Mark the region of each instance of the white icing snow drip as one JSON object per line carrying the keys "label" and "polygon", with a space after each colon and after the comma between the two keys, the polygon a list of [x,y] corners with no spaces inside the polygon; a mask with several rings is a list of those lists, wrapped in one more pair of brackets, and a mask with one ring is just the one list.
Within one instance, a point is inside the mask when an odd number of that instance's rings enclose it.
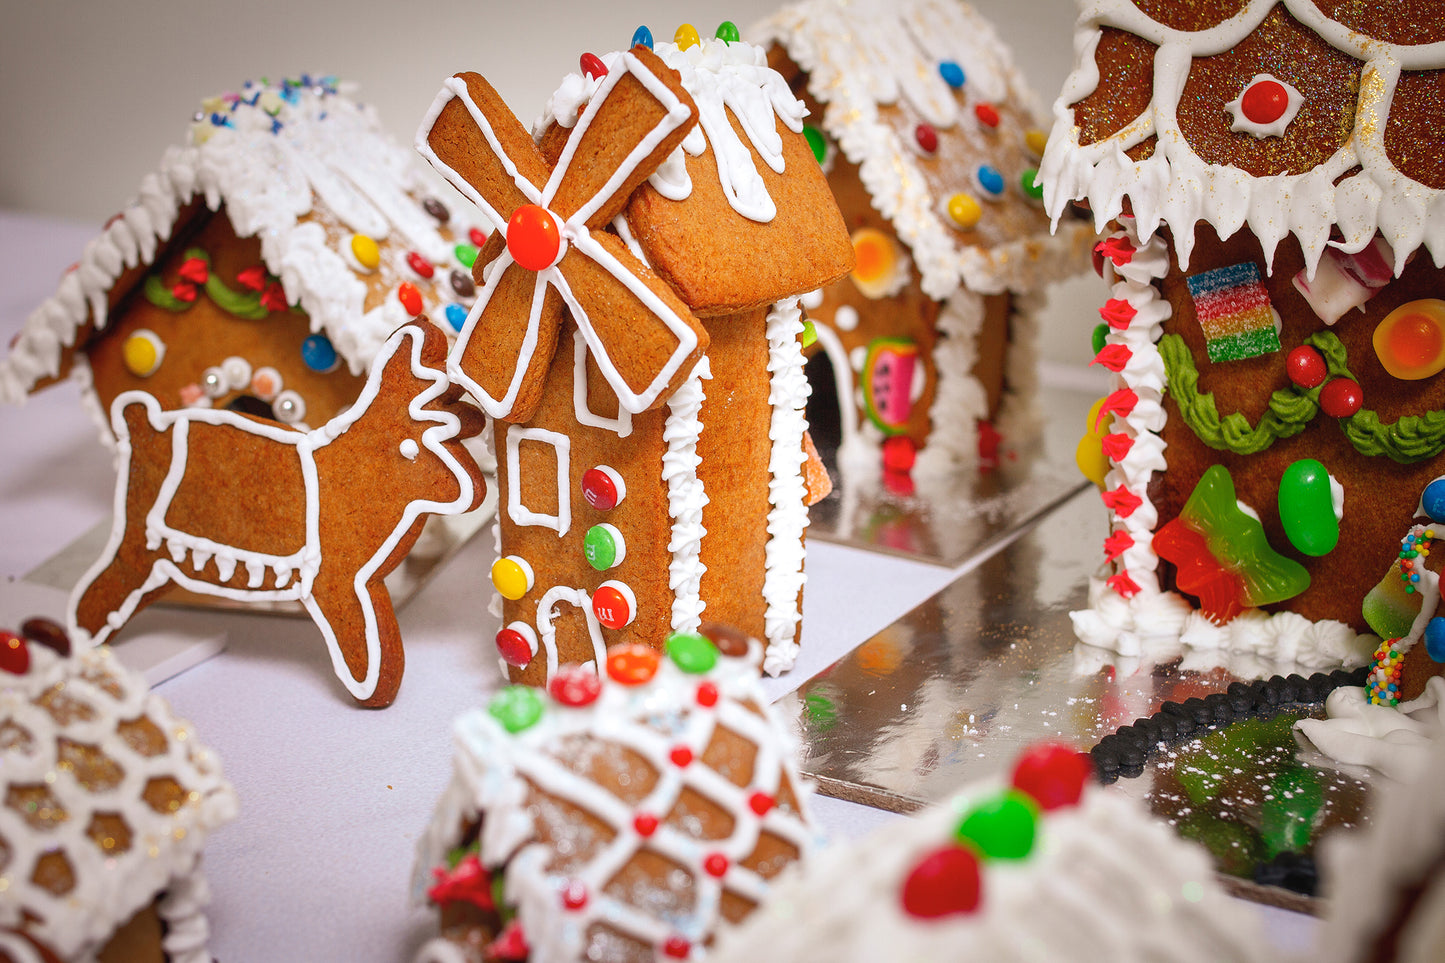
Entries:
{"label": "white icing snow drip", "polygon": [[793,667],[799,648],[796,637],[801,614],[799,601],[804,582],[804,534],[807,524],[806,485],[801,472],[804,463],[803,436],[807,429],[805,409],[811,389],[804,372],[800,337],[804,328],[797,297],[776,303],[765,319],[769,349],[770,401],[772,411],[769,435],[771,443],[769,495],[770,507],[766,525],[769,537],[765,550],[765,575],[763,587],[767,649],[763,667],[773,677]]}

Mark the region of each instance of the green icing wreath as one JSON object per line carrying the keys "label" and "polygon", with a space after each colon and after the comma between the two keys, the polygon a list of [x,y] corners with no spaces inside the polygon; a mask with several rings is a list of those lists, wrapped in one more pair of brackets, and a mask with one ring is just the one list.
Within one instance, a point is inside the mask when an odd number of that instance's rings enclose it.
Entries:
{"label": "green icing wreath", "polygon": [[[213,271],[208,271],[207,279],[202,283],[206,293],[217,306],[228,313],[247,320],[263,320],[271,313],[261,302],[261,293],[257,291],[235,291],[218,278]],[[194,302],[176,297],[160,278],[158,274],[152,273],[145,278],[144,292],[148,301],[158,307],[177,313],[187,310]],[[200,259],[210,268],[210,258],[207,252],[199,248],[190,248],[185,251],[185,259]]]}
{"label": "green icing wreath", "polygon": [[[1184,420],[1206,446],[1245,455],[1267,450],[1277,439],[1291,437],[1303,431],[1319,412],[1319,392],[1332,377],[1356,378],[1348,367],[1345,348],[1333,331],[1319,331],[1303,341],[1320,351],[1326,361],[1328,376],[1319,386],[1307,390],[1296,386],[1272,392],[1266,412],[1254,426],[1239,412],[1220,417],[1212,393],[1198,392],[1198,373],[1189,349],[1179,334],[1165,334],[1157,345],[1165,366],[1169,396],[1174,399]],[[1401,464],[1411,464],[1445,451],[1445,411],[1431,411],[1421,415],[1407,415],[1390,424],[1382,423],[1375,411],[1362,408],[1348,419],[1338,419],[1343,431],[1357,451],[1369,457],[1384,455]]]}

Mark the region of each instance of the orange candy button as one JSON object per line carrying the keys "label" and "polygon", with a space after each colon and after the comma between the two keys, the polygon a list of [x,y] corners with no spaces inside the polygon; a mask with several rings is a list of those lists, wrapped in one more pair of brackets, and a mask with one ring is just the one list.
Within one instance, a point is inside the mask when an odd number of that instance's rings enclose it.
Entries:
{"label": "orange candy button", "polygon": [[607,674],[612,680],[625,685],[639,685],[651,680],[656,673],[660,662],[660,652],[652,647],[640,644],[630,643],[613,646],[608,650],[607,661]]}
{"label": "orange candy button", "polygon": [[1383,367],[1393,377],[1404,380],[1418,380],[1430,377],[1445,369],[1445,302],[1438,299],[1423,299],[1404,304],[1388,314],[1374,330],[1373,346]]}

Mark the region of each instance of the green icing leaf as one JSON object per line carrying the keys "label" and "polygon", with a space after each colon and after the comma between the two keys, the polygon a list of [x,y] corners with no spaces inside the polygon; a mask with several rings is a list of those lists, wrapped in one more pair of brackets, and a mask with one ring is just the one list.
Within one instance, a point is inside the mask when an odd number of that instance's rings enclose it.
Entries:
{"label": "green icing leaf", "polygon": [[147,300],[154,305],[165,310],[179,313],[188,309],[193,305],[193,301],[189,302],[176,297],[160,278],[157,274],[151,274],[146,277],[144,284],[144,293]]}
{"label": "green icing leaf", "polygon": [[1351,418],[1341,422],[1342,430],[1355,448],[1363,454],[1370,456],[1385,455],[1398,463],[1409,464],[1435,456],[1445,449],[1445,411],[1431,411],[1421,415],[1407,415],[1390,424],[1383,424],[1375,411],[1362,409]]}
{"label": "green icing leaf", "polygon": [[206,293],[221,309],[235,316],[249,320],[264,320],[270,312],[260,303],[260,292],[250,291],[238,292],[231,289],[212,272],[205,283]]}

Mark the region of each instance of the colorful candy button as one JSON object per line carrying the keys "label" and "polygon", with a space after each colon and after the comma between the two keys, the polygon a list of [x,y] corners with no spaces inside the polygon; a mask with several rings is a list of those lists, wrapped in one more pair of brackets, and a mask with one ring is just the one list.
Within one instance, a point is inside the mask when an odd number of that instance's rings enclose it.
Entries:
{"label": "colorful candy button", "polygon": [[853,232],[851,239],[855,253],[855,266],[850,276],[862,294],[870,298],[880,298],[890,292],[896,284],[900,260],[898,248],[892,238],[881,230],[865,227]]}
{"label": "colorful candy button", "polygon": [[685,50],[700,44],[700,35],[692,24],[684,23],[677,28],[674,37],[674,44],[681,50]]}
{"label": "colorful candy button", "polygon": [[127,337],[122,347],[123,362],[130,373],[137,377],[149,377],[161,366],[165,353],[165,344],[155,332],[149,329],[139,329]]}
{"label": "colorful candy button", "polygon": [[975,105],[974,112],[977,119],[984,125],[990,128],[997,128],[1000,122],[1000,118],[996,108],[992,104],[986,103],[980,103]]}
{"label": "colorful candy button", "polygon": [[719,692],[716,685],[709,681],[702,681],[698,686],[695,692],[695,697],[698,704],[705,708],[710,708],[716,705],[719,697]]}
{"label": "colorful candy button", "polygon": [[952,88],[957,89],[962,87],[966,81],[966,76],[964,71],[958,63],[948,60],[939,62],[938,68],[941,78]]}
{"label": "colorful candy button", "polygon": [[1350,418],[1361,409],[1363,402],[1363,393],[1360,385],[1352,379],[1342,377],[1333,379],[1321,389],[1318,400],[1321,410],[1328,416],[1336,418]]}
{"label": "colorful candy button", "polygon": [[21,675],[28,671],[30,663],[30,657],[28,647],[24,639],[7,630],[0,630],[0,670],[16,675]]}
{"label": "colorful candy button", "polygon": [[1045,150],[1047,142],[1047,133],[1041,129],[1031,128],[1025,134],[1025,144],[1029,151],[1036,156],[1041,157]]}
{"label": "colorful candy button", "polygon": [[1435,662],[1440,663],[1445,662],[1445,617],[1435,616],[1427,624],[1424,634],[1424,639],[1428,655]]}
{"label": "colorful candy button", "polygon": [[593,79],[600,79],[606,76],[608,72],[605,64],[596,54],[585,52],[579,57],[579,66],[582,73]]}
{"label": "colorful candy button", "polygon": [[449,325],[455,332],[460,332],[465,324],[469,311],[463,306],[454,302],[446,305],[444,309],[444,314]]}
{"label": "colorful candy button", "polygon": [[592,598],[593,611],[599,622],[610,629],[620,629],[631,623],[635,617],[637,605],[635,595],[630,587],[618,580],[608,580],[598,587]]}
{"label": "colorful candy button", "polygon": [[434,276],[434,266],[417,251],[408,251],[405,257],[408,267],[421,278],[429,279]]}
{"label": "colorful candy button", "polygon": [[608,649],[606,665],[609,678],[621,684],[632,686],[644,684],[654,677],[660,664],[660,653],[654,647],[633,643],[614,645]]}
{"label": "colorful candy button", "polygon": [[977,167],[974,174],[975,183],[984,193],[986,197],[992,199],[997,198],[1003,194],[1005,183],[1003,176],[996,168],[990,165],[984,164]]}
{"label": "colorful candy button", "polygon": [[422,298],[417,288],[409,282],[402,282],[398,285],[397,296],[399,301],[410,316],[415,317],[421,314],[423,307]]}
{"label": "colorful candy button", "polygon": [[1337,546],[1339,538],[1339,520],[1335,513],[1331,479],[1324,465],[1316,459],[1299,459],[1285,469],[1278,488],[1278,506],[1282,525],[1292,546],[1303,554],[1315,557],[1326,555]]}
{"label": "colorful candy button", "polygon": [[711,852],[703,859],[703,868],[709,875],[718,878],[725,876],[730,866],[730,861],[725,854],[718,852]]}
{"label": "colorful candy button", "polygon": [[1082,474],[1102,490],[1105,486],[1105,478],[1111,467],[1110,461],[1102,446],[1102,436],[1107,433],[1107,420],[1100,417],[1107,399],[1101,398],[1091,408],[1087,416],[1085,433],[1076,447],[1076,462]]}
{"label": "colorful candy button", "polygon": [[1033,799],[1044,812],[1078,804],[1094,772],[1090,755],[1060,743],[1045,742],[1032,746],[1021,755],[1015,766],[1012,778],[1013,786]]}
{"label": "colorful candy button", "polygon": [[654,38],[649,28],[644,25],[640,25],[636,29],[631,39],[631,46],[643,46],[649,49],[653,49],[654,45]]}
{"label": "colorful candy button", "polygon": [[582,478],[581,487],[583,497],[591,507],[599,511],[609,511],[616,507],[626,496],[626,485],[620,474],[610,466],[601,465],[585,470]]}
{"label": "colorful candy button", "polygon": [[433,197],[425,197],[422,202],[423,209],[431,216],[441,224],[449,223],[450,213],[447,207],[440,201]]}
{"label": "colorful candy button", "polygon": [[804,124],[804,136],[816,160],[820,165],[824,163],[827,153],[826,138],[819,128],[810,124]]}
{"label": "colorful candy button", "polygon": [[1422,493],[1420,507],[1427,516],[1437,523],[1445,524],[1445,475],[1429,482]]}
{"label": "colorful candy button", "polygon": [[957,227],[967,230],[974,228],[978,223],[982,214],[982,208],[976,199],[970,194],[960,192],[952,195],[946,202],[946,210],[949,217]]}
{"label": "colorful candy button", "polygon": [[1038,171],[1034,168],[1027,168],[1022,173],[1019,180],[1020,188],[1023,194],[1031,200],[1041,200],[1043,196],[1043,188],[1038,179]]}
{"label": "colorful candy button", "polygon": [[739,42],[741,38],[737,26],[731,21],[724,20],[718,27],[715,33],[715,37],[720,40],[731,43]]}
{"label": "colorful candy button", "polygon": [[1038,807],[1031,797],[1016,789],[1010,789],[993,798],[979,803],[965,817],[954,834],[960,842],[971,843],[975,849],[990,859],[1022,859],[1031,852],[1036,834]]}
{"label": "colorful candy button", "polygon": [[944,845],[926,854],[913,868],[905,880],[900,896],[904,912],[919,919],[933,919],[976,911],[980,901],[981,877],[978,857],[966,848],[958,845]]}
{"label": "colorful candy button", "polygon": [[510,685],[500,690],[488,703],[487,712],[495,719],[510,733],[518,733],[536,724],[543,714],[544,706],[542,699],[533,687],[524,685]]}
{"label": "colorful candy button", "polygon": [[538,638],[534,629],[523,621],[513,621],[501,629],[496,635],[495,642],[501,658],[510,665],[519,668],[524,668],[532,661],[538,649]]}
{"label": "colorful candy button", "polygon": [[494,561],[490,573],[491,580],[496,590],[505,598],[513,601],[523,598],[534,584],[534,571],[526,560],[514,554]]}
{"label": "colorful candy button", "polygon": [[301,355],[303,362],[310,370],[322,373],[327,373],[336,369],[340,360],[338,354],[330,340],[323,334],[316,333],[309,336],[301,343]]}
{"label": "colorful candy button", "polygon": [[469,269],[472,267],[479,253],[478,246],[468,243],[460,243],[455,245],[453,251],[458,262]]}
{"label": "colorful candy button", "polygon": [[1251,83],[1241,97],[1240,108],[1246,118],[1255,124],[1263,126],[1272,124],[1284,115],[1289,106],[1289,92],[1279,81],[1271,79],[1260,79]]}
{"label": "colorful candy button", "polygon": [[282,377],[278,370],[270,366],[264,366],[254,372],[251,379],[251,392],[263,401],[271,401],[276,398],[282,389],[283,383]]}
{"label": "colorful candy button", "polygon": [[477,227],[473,227],[468,230],[468,238],[473,246],[479,249],[485,244],[489,236],[487,232]]}
{"label": "colorful candy button", "polygon": [[362,234],[354,234],[351,239],[350,246],[353,256],[362,267],[368,271],[377,269],[380,259],[380,253],[376,241],[369,236]]}
{"label": "colorful candy button", "polygon": [[689,632],[675,632],[669,636],[665,644],[665,649],[670,659],[684,672],[690,674],[702,674],[712,670],[718,661],[718,651],[711,641],[701,634]]}
{"label": "colorful candy button", "polygon": [[1328,368],[1322,353],[1316,348],[1310,345],[1300,345],[1290,351],[1286,358],[1286,370],[1291,382],[1301,388],[1308,390],[1321,385],[1328,375]]}
{"label": "colorful candy button", "polygon": [[575,664],[567,664],[558,668],[548,686],[549,694],[561,704],[571,707],[581,707],[591,704],[601,695],[601,680],[594,669]]}
{"label": "colorful candy button", "polygon": [[[475,295],[475,284],[470,274],[465,271],[453,268],[449,273],[449,284],[454,294],[459,298],[470,299]],[[475,250],[467,246],[473,255],[473,262],[475,258]]]}
{"label": "colorful candy button", "polygon": [[934,127],[926,123],[920,123],[915,129],[915,141],[920,149],[926,154],[931,155],[937,152],[938,146],[938,136]]}
{"label": "colorful candy button", "polygon": [[1389,313],[1376,327],[1373,336],[1373,346],[1382,365],[1390,375],[1403,380],[1418,380],[1433,376],[1445,368],[1445,302],[1438,299],[1421,299],[1404,304]]}
{"label": "colorful candy button", "polygon": [[507,249],[512,258],[522,267],[532,271],[541,271],[555,263],[561,252],[562,239],[557,221],[549,211],[539,205],[528,204],[517,207],[510,220],[506,235]]}
{"label": "colorful candy button", "polygon": [[625,541],[620,531],[614,526],[608,523],[601,523],[591,527],[584,538],[584,554],[589,564],[597,571],[605,571],[621,564],[627,555]]}

